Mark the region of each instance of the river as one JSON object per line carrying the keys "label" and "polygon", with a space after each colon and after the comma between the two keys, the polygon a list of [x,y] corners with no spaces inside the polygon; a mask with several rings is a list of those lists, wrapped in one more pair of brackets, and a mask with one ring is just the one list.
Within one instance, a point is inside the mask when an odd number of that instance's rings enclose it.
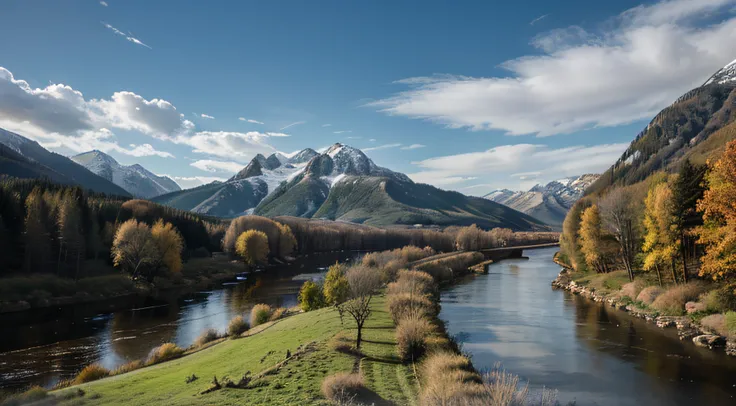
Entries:
{"label": "river", "polygon": [[105,303],[87,304],[41,309],[0,315],[0,324],[3,328],[0,338],[0,389],[13,389],[36,385],[51,387],[61,380],[71,378],[86,365],[97,362],[110,370],[129,361],[145,358],[152,348],[166,342],[173,342],[182,347],[190,346],[205,329],[212,328],[224,332],[229,321],[236,315],[247,315],[254,304],[264,303],[277,307],[290,307],[297,304],[298,291],[305,279],[320,279],[328,265],[358,257],[360,253],[342,252],[312,255],[287,266],[277,267],[248,275],[245,280],[234,280],[208,290],[182,295],[172,292],[162,297],[113,300]]}
{"label": "river", "polygon": [[561,269],[551,260],[556,248],[525,250],[528,259],[505,260],[489,266],[489,274],[469,277],[443,291],[440,318],[447,322],[450,334],[457,337],[477,368],[490,369],[497,362],[529,383],[530,389],[538,391],[543,386],[559,390],[558,399],[564,404],[573,400],[578,405],[626,406],[631,405],[736,405],[736,359],[721,353],[695,347],[692,343],[680,341],[674,329],[664,330],[622,312],[559,290],[553,290],[549,285]]}

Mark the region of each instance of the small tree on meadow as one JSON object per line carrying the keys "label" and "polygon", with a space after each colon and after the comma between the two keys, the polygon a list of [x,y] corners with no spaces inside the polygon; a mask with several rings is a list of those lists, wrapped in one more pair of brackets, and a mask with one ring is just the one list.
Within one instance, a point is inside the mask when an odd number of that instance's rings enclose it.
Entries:
{"label": "small tree on meadow", "polygon": [[160,262],[172,273],[177,273],[181,271],[182,265],[181,253],[184,247],[184,241],[178,230],[170,223],[166,223],[160,218],[151,229],[151,234],[160,256]]}
{"label": "small tree on meadow", "polygon": [[239,235],[236,241],[235,247],[237,255],[239,255],[247,265],[265,264],[267,261],[269,250],[268,238],[266,234],[260,231],[254,230],[248,230]]}
{"label": "small tree on meadow", "polygon": [[301,288],[298,297],[298,302],[301,309],[305,312],[318,309],[324,306],[325,302],[321,286],[312,281],[306,281]]}
{"label": "small tree on meadow", "polygon": [[362,330],[365,322],[371,314],[370,303],[381,283],[380,272],[376,269],[358,265],[352,267],[347,271],[346,276],[350,290],[349,300],[343,304],[345,311],[355,320],[357,327],[356,349],[359,349],[362,341]]}
{"label": "small tree on meadow", "polygon": [[343,304],[349,299],[350,293],[350,286],[346,274],[346,266],[337,263],[331,266],[330,266],[325,278],[323,285],[324,298],[327,305],[335,307],[339,314],[342,324],[344,312]]}
{"label": "small tree on meadow", "polygon": [[133,218],[120,225],[114,237],[111,255],[112,255],[114,265],[130,273],[133,278],[140,276],[148,266],[156,262],[159,258],[159,254],[154,241],[152,237],[150,228],[143,222],[139,222]]}

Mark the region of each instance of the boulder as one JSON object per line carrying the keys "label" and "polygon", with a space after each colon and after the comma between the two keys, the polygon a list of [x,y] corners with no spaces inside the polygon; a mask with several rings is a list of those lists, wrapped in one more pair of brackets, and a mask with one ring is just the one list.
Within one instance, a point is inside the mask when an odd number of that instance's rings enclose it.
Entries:
{"label": "boulder", "polygon": [[712,349],[719,347],[723,347],[726,345],[726,341],[725,337],[709,334],[700,335],[693,338],[693,342],[696,346],[708,348]]}

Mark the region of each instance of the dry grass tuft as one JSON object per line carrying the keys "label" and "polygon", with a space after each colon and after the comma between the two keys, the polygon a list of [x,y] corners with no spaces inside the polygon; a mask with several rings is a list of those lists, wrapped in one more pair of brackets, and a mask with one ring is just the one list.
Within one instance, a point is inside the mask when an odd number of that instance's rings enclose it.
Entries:
{"label": "dry grass tuft", "polygon": [[624,296],[628,297],[632,300],[636,300],[641,291],[645,288],[644,282],[638,279],[633,282],[627,283],[621,288],[620,292],[620,296],[624,297]]}
{"label": "dry grass tuft", "polygon": [[327,377],[323,380],[321,387],[321,391],[326,398],[338,404],[352,403],[361,391],[365,389],[362,376],[360,374],[354,373],[341,372]]}
{"label": "dry grass tuft", "polygon": [[419,296],[425,295],[432,296],[436,295],[436,286],[431,275],[422,271],[400,270],[396,282],[388,284],[388,294],[407,293]]}
{"label": "dry grass tuft", "polygon": [[397,348],[399,357],[405,362],[417,360],[424,355],[427,349],[427,339],[433,331],[433,327],[425,317],[417,315],[413,315],[399,320],[396,329]]}
{"label": "dry grass tuft", "polygon": [[280,319],[284,317],[288,314],[288,309],[283,307],[281,307],[274,310],[269,320],[274,321]]}
{"label": "dry grass tuft", "polygon": [[184,353],[183,349],[172,343],[165,343],[153,349],[149,354],[147,362],[148,365],[151,365],[163,362],[180,357]]}
{"label": "dry grass tuft", "polygon": [[682,315],[685,310],[685,304],[689,301],[693,301],[698,299],[699,295],[705,291],[705,285],[698,281],[672,287],[656,298],[652,304],[653,308],[666,315]]}
{"label": "dry grass tuft", "polygon": [[250,324],[251,328],[267,322],[268,322],[270,318],[272,313],[272,307],[266,304],[257,304],[251,309]]}
{"label": "dry grass tuft", "polygon": [[199,347],[203,346],[208,343],[217,340],[221,337],[217,330],[213,328],[209,328],[202,332],[195,341],[194,346]]}
{"label": "dry grass tuft", "polygon": [[393,294],[388,296],[388,303],[391,316],[395,324],[398,324],[400,320],[410,317],[420,317],[433,318],[437,313],[437,306],[425,296],[415,296],[405,293]]}
{"label": "dry grass tuft", "polygon": [[110,371],[98,364],[91,364],[86,367],[78,373],[73,382],[74,385],[90,382],[104,378],[110,375]]}
{"label": "dry grass tuft", "polygon": [[664,293],[664,289],[658,286],[650,286],[641,290],[641,291],[637,296],[635,300],[643,303],[647,305],[651,305],[655,300],[659,296]]}
{"label": "dry grass tuft", "polygon": [[720,335],[724,336],[728,336],[728,331],[726,327],[726,320],[724,314],[715,314],[704,317],[699,323],[704,327]]}
{"label": "dry grass tuft", "polygon": [[111,372],[111,375],[118,375],[136,370],[141,368],[145,366],[144,362],[140,360],[135,360],[122,365]]}
{"label": "dry grass tuft", "polygon": [[248,324],[242,316],[236,316],[231,319],[228,325],[228,336],[232,337],[236,337],[247,331],[249,327]]}

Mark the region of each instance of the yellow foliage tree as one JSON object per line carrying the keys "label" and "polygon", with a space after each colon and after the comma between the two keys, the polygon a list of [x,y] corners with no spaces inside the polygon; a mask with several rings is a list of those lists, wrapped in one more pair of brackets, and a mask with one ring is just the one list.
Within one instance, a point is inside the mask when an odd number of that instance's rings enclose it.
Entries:
{"label": "yellow foliage tree", "polygon": [[677,283],[677,278],[675,260],[679,253],[680,241],[680,234],[677,224],[677,218],[675,214],[675,201],[671,186],[664,181],[651,186],[645,201],[645,210],[643,224],[646,231],[642,248],[645,255],[643,267],[647,271],[656,270],[660,286],[662,281],[660,266],[667,263],[671,266],[673,282]]}
{"label": "yellow foliage tree", "polygon": [[113,242],[111,254],[115,266],[122,268],[131,274],[135,278],[145,272],[146,267],[156,261],[159,256],[156,246],[151,235],[151,230],[149,226],[143,222],[139,222],[133,218],[123,223],[117,230]]}
{"label": "yellow foliage tree", "polygon": [[248,230],[240,234],[236,241],[235,248],[236,252],[243,260],[248,265],[253,265],[266,263],[269,252],[268,236],[263,232],[255,230]]}
{"label": "yellow foliage tree", "polygon": [[177,273],[181,271],[182,265],[181,253],[184,247],[184,241],[180,233],[172,224],[159,219],[153,226],[151,230],[151,234],[160,256],[160,261],[171,273]]}
{"label": "yellow foliage tree", "polygon": [[282,258],[292,255],[297,244],[296,238],[294,236],[291,229],[288,225],[278,223],[280,233],[279,238],[279,254]]}
{"label": "yellow foliage tree", "polygon": [[582,211],[579,234],[580,249],[583,255],[585,261],[588,266],[600,273],[607,272],[607,266],[604,246],[605,244],[602,229],[602,223],[599,209],[597,205],[593,205]]}
{"label": "yellow foliage tree", "polygon": [[707,188],[702,199],[698,203],[697,208],[703,215],[704,225],[696,230],[699,235],[698,242],[706,246],[706,253],[702,260],[701,276],[707,275],[715,279],[721,279],[736,273],[736,141],[731,141],[720,159],[714,163],[708,162],[709,170],[705,177]]}

